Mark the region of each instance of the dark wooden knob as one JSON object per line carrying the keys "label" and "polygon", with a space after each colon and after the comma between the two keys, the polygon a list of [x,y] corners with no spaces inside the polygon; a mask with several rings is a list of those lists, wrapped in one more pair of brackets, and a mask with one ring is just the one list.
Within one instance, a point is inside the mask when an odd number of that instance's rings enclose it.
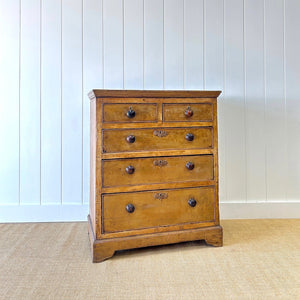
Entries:
{"label": "dark wooden knob", "polygon": [[128,137],[127,135],[126,141],[129,143],[134,143],[135,141],[135,136],[133,135],[129,135]]}
{"label": "dark wooden knob", "polygon": [[185,139],[188,141],[193,141],[194,139],[194,135],[192,133],[188,133],[187,135],[186,133]]}
{"label": "dark wooden knob", "polygon": [[197,203],[195,199],[192,198],[188,200],[188,204],[192,207],[195,207]]}
{"label": "dark wooden knob", "polygon": [[135,209],[134,205],[132,204],[128,204],[126,207],[126,211],[129,213],[133,213]]}
{"label": "dark wooden knob", "polygon": [[136,169],[132,166],[128,166],[127,168],[126,166],[126,172],[129,174],[133,174],[135,170]]}
{"label": "dark wooden knob", "polygon": [[135,116],[135,112],[132,108],[131,106],[127,112],[127,117],[130,118],[134,118]]}
{"label": "dark wooden knob", "polygon": [[194,163],[192,162],[187,162],[186,164],[186,168],[189,170],[193,170],[194,168]]}
{"label": "dark wooden knob", "polygon": [[186,117],[192,117],[193,115],[193,111],[190,107],[186,107],[188,108],[186,109],[184,114],[185,114]]}

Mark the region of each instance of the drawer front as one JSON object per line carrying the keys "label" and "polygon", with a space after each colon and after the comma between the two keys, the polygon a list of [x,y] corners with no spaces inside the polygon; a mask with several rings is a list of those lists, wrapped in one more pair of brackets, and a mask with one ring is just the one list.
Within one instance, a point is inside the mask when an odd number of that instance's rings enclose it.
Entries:
{"label": "drawer front", "polygon": [[150,228],[154,227],[178,225],[188,223],[193,223],[214,221],[215,198],[214,191],[214,187],[202,187],[200,188],[193,188],[181,190],[164,190],[144,192],[112,194],[107,194],[102,196],[103,230],[104,233],[117,232],[129,230]]}
{"label": "drawer front", "polygon": [[103,122],[125,123],[130,122],[130,123],[135,122],[157,122],[157,104],[145,104],[141,103],[123,104],[118,103],[114,104],[103,104]]}
{"label": "drawer front", "polygon": [[129,159],[103,160],[102,175],[102,183],[104,187],[113,187],[148,184],[163,183],[180,182],[214,180],[213,165],[213,155],[196,155],[194,156],[184,156],[162,157]]}
{"label": "drawer front", "polygon": [[213,132],[212,127],[196,127],[190,128],[165,128],[163,129],[159,128],[149,129],[103,130],[103,147],[102,151],[108,153],[135,151],[165,150],[170,149],[208,149],[213,147]]}
{"label": "drawer front", "polygon": [[163,104],[163,120],[166,122],[177,122],[175,121],[183,122],[181,121],[190,122],[198,122],[213,121],[213,107],[211,103],[204,103],[202,104]]}

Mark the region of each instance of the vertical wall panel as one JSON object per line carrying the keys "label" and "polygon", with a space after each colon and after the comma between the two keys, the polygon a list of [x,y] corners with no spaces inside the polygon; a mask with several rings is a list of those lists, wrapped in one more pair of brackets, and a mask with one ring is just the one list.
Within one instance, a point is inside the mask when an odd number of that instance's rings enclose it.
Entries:
{"label": "vertical wall panel", "polygon": [[300,197],[300,155],[299,157],[300,149],[300,60],[299,56],[300,50],[300,17],[299,19],[300,11],[300,2],[297,0],[285,0],[285,27],[286,31],[285,34],[286,76],[286,108],[287,128],[286,128],[288,156],[287,165],[287,171],[288,177],[286,190],[287,200],[299,201]]}
{"label": "vertical wall panel", "polygon": [[82,0],[64,0],[62,3],[62,203],[75,203],[80,204],[82,200]]}
{"label": "vertical wall panel", "polygon": [[204,89],[204,53],[203,24],[204,17],[203,12],[203,0],[185,0],[184,3],[184,89]]}
{"label": "vertical wall panel", "polygon": [[266,119],[265,135],[266,141],[266,180],[267,200],[272,201],[283,201],[285,198],[287,177],[286,166],[287,162],[286,151],[285,116],[284,58],[284,27],[283,0],[265,0],[265,61],[266,105],[265,109]]}
{"label": "vertical wall panel", "polygon": [[219,153],[219,193],[220,201],[224,202],[227,200],[226,185],[226,179],[225,172],[226,168],[225,153],[225,134],[226,132],[225,109],[223,98],[224,92],[224,81],[223,40],[223,21],[224,23],[223,14],[224,10],[223,1],[215,0],[204,0],[204,67],[205,89],[210,90],[220,90],[222,92],[219,98],[218,107],[218,131]]}
{"label": "vertical wall panel", "polygon": [[25,204],[43,205],[52,204],[56,205],[89,203],[89,102],[87,94],[92,88],[129,89],[197,89],[222,90],[219,105],[219,148],[220,202],[276,202],[300,201],[300,100],[300,62],[299,58],[300,48],[300,2],[296,0],[71,0],[0,0],[0,141],[0,205]]}
{"label": "vertical wall panel", "polygon": [[143,1],[139,0],[124,0],[124,89],[143,89],[143,30],[144,32],[143,23]]}
{"label": "vertical wall panel", "polygon": [[204,0],[204,14],[205,18],[204,29],[204,41],[205,39],[204,48],[204,65],[205,89],[212,90],[223,90],[223,80],[224,82],[223,73],[224,72],[223,65],[223,8],[223,2],[218,0]]}
{"label": "vertical wall panel", "polygon": [[183,0],[165,0],[164,3],[164,73],[165,89],[183,89]]}
{"label": "vertical wall panel", "polygon": [[103,27],[104,65],[104,88],[113,89],[122,89],[124,84],[123,79],[123,12],[123,0],[103,0]]}
{"label": "vertical wall panel", "polygon": [[41,200],[42,204],[54,203],[59,204],[61,201],[61,0],[42,0],[41,5],[42,35],[41,48],[42,46],[41,61]]}
{"label": "vertical wall panel", "polygon": [[19,39],[20,23],[20,13],[19,0],[14,0],[8,1],[4,0],[0,0],[0,88],[1,92],[0,103],[0,139],[1,143],[0,152],[0,204],[19,204],[19,49],[20,43]]}
{"label": "vertical wall panel", "polygon": [[23,0],[21,3],[21,61],[20,84],[20,202],[23,204],[40,204],[40,0]]}
{"label": "vertical wall panel", "polygon": [[163,4],[163,0],[144,0],[144,89],[163,89],[164,71],[163,63],[164,43],[164,35]]}
{"label": "vertical wall panel", "polygon": [[247,195],[248,201],[263,201],[266,197],[265,158],[266,150],[265,141],[265,101],[264,78],[264,3],[260,0],[245,0],[245,29],[244,33],[245,47],[245,79],[246,131],[246,158],[247,164],[246,168],[247,190]]}
{"label": "vertical wall panel", "polygon": [[89,165],[90,161],[90,120],[89,99],[87,95],[92,89],[103,87],[103,65],[102,60],[103,56],[102,49],[102,1],[94,0],[84,0],[83,4],[83,80],[83,157],[83,202],[88,204],[89,198],[89,183],[90,175],[89,177],[90,167]]}
{"label": "vertical wall panel", "polygon": [[227,188],[227,197],[228,201],[233,201],[244,202],[246,199],[246,180],[245,129],[245,117],[244,94],[244,79],[243,26],[244,28],[243,19],[243,2],[239,0],[226,0],[224,3],[224,36],[225,82],[224,90],[226,95],[223,100],[226,107],[225,113],[226,129],[226,172],[225,172]]}

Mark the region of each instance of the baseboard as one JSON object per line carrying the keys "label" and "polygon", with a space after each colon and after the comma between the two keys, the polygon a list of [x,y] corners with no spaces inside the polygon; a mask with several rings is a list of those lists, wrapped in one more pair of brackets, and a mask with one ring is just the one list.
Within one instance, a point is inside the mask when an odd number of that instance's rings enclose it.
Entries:
{"label": "baseboard", "polygon": [[0,206],[0,223],[6,223],[39,222],[65,222],[86,221],[88,213],[88,205],[69,205],[23,205],[19,206],[15,205],[5,206],[4,205]]}
{"label": "baseboard", "polygon": [[[86,221],[88,213],[88,205],[22,205],[21,206],[15,205],[0,205],[0,223],[43,222],[65,222]],[[277,218],[300,218],[300,202],[267,202],[263,203],[220,203],[220,219],[254,219]]]}
{"label": "baseboard", "polygon": [[267,219],[290,218],[300,218],[300,202],[271,202],[255,203],[251,202],[249,203],[220,203],[220,216],[221,220],[224,219]]}

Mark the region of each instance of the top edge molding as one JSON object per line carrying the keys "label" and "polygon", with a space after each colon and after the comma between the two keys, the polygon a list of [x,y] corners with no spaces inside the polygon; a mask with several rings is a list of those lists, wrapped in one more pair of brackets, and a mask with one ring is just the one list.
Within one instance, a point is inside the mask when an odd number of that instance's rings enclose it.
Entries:
{"label": "top edge molding", "polygon": [[88,93],[88,95],[91,100],[95,98],[114,98],[112,97],[121,98],[155,98],[159,97],[164,98],[217,98],[221,93],[221,91],[191,90],[117,90],[99,89],[95,89]]}

